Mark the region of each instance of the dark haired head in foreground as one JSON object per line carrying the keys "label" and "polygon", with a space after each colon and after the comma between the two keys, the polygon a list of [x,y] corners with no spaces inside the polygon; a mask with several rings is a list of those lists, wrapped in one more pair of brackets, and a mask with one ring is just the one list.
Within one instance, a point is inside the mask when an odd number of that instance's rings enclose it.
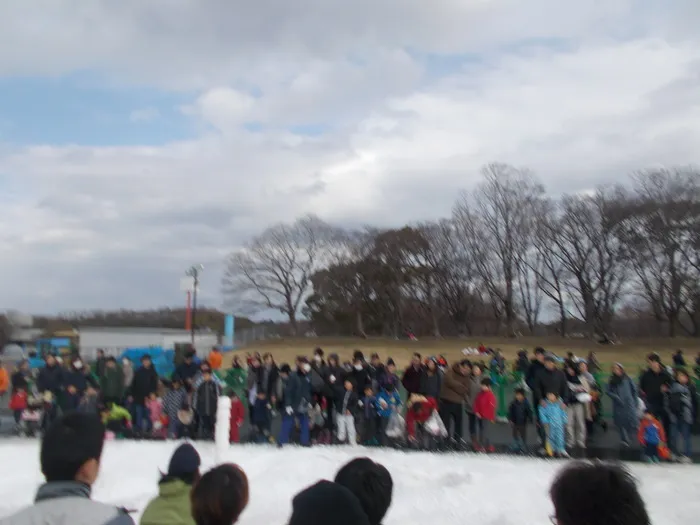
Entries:
{"label": "dark haired head in foreground", "polygon": [[231,525],[237,522],[241,514],[249,502],[249,489],[247,476],[239,466],[232,464],[224,464],[214,468],[203,475],[192,489],[191,498],[192,517],[197,525]]}
{"label": "dark haired head in foreground", "polygon": [[556,477],[550,489],[550,495],[555,511],[553,521],[558,525],[650,525],[650,520],[643,501],[632,476],[622,465],[597,462],[575,462],[561,470]]}
{"label": "dark haired head in foreground", "polygon": [[392,502],[393,486],[393,480],[388,470],[383,466],[365,457],[353,459],[339,470],[334,481],[349,490],[356,496],[369,519],[370,525],[379,525],[386,514]]}
{"label": "dark haired head in foreground", "polygon": [[103,447],[105,430],[98,415],[86,413],[69,412],[54,421],[45,432],[41,446],[40,458],[41,468],[47,482],[38,489],[34,505],[12,516],[2,519],[3,525],[23,525],[29,523],[64,523],[74,525],[133,525],[133,521],[125,510],[90,500],[91,487],[97,479]]}
{"label": "dark haired head in foreground", "polygon": [[297,494],[292,501],[293,511],[288,525],[370,525],[369,520],[358,499],[350,490],[337,483],[322,480]]}

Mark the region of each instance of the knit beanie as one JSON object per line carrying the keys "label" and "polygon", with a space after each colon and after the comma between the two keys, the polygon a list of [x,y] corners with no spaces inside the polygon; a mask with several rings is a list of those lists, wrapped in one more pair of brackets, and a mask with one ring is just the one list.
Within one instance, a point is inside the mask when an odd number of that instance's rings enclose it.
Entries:
{"label": "knit beanie", "polygon": [[170,461],[167,474],[173,477],[179,477],[188,476],[198,471],[201,464],[200,456],[194,447],[189,443],[184,443],[177,448],[173,454]]}
{"label": "knit beanie", "polygon": [[297,494],[292,501],[293,511],[288,525],[369,525],[369,520],[356,496],[342,485],[325,480],[323,480]]}

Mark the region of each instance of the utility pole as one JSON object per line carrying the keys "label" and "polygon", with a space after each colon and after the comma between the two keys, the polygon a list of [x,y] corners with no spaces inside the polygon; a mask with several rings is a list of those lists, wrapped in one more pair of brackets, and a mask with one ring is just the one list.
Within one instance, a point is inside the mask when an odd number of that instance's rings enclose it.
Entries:
{"label": "utility pole", "polygon": [[197,295],[200,275],[204,268],[205,267],[201,264],[191,266],[186,272],[186,275],[193,279],[192,300],[192,308],[190,328],[191,328],[191,342],[194,347],[195,340],[196,320],[197,306]]}

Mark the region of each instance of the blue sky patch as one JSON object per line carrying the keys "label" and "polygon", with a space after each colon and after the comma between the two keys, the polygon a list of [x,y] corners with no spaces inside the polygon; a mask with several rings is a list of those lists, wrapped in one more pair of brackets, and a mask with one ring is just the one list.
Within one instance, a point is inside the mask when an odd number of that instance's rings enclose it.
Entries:
{"label": "blue sky patch", "polygon": [[190,102],[195,94],[173,94],[145,88],[119,88],[109,87],[90,74],[76,74],[58,78],[42,78],[28,77],[0,78],[0,141],[18,145],[37,144],[66,145],[73,144],[90,146],[113,145],[161,145],[172,141],[188,139],[196,135],[196,130],[191,120],[180,112],[179,107]]}

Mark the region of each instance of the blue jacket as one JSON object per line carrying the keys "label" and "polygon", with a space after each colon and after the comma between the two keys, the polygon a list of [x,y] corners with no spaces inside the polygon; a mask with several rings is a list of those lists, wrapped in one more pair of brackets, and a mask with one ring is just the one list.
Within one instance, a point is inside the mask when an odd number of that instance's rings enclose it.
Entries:
{"label": "blue jacket", "polygon": [[[376,401],[377,411],[378,415],[384,418],[390,417],[395,407],[400,407],[402,403],[400,396],[397,391],[389,392],[383,389],[378,395]],[[382,400],[386,403],[386,407],[383,407],[381,402]]]}
{"label": "blue jacket", "polygon": [[539,412],[540,420],[542,424],[550,425],[552,427],[564,427],[568,421],[567,411],[562,407],[559,401],[553,403],[548,401],[544,407],[540,407]]}
{"label": "blue jacket", "polygon": [[252,424],[258,426],[264,427],[269,425],[270,421],[270,412],[267,408],[268,401],[265,399],[261,399],[257,398],[254,405],[252,413]]}

